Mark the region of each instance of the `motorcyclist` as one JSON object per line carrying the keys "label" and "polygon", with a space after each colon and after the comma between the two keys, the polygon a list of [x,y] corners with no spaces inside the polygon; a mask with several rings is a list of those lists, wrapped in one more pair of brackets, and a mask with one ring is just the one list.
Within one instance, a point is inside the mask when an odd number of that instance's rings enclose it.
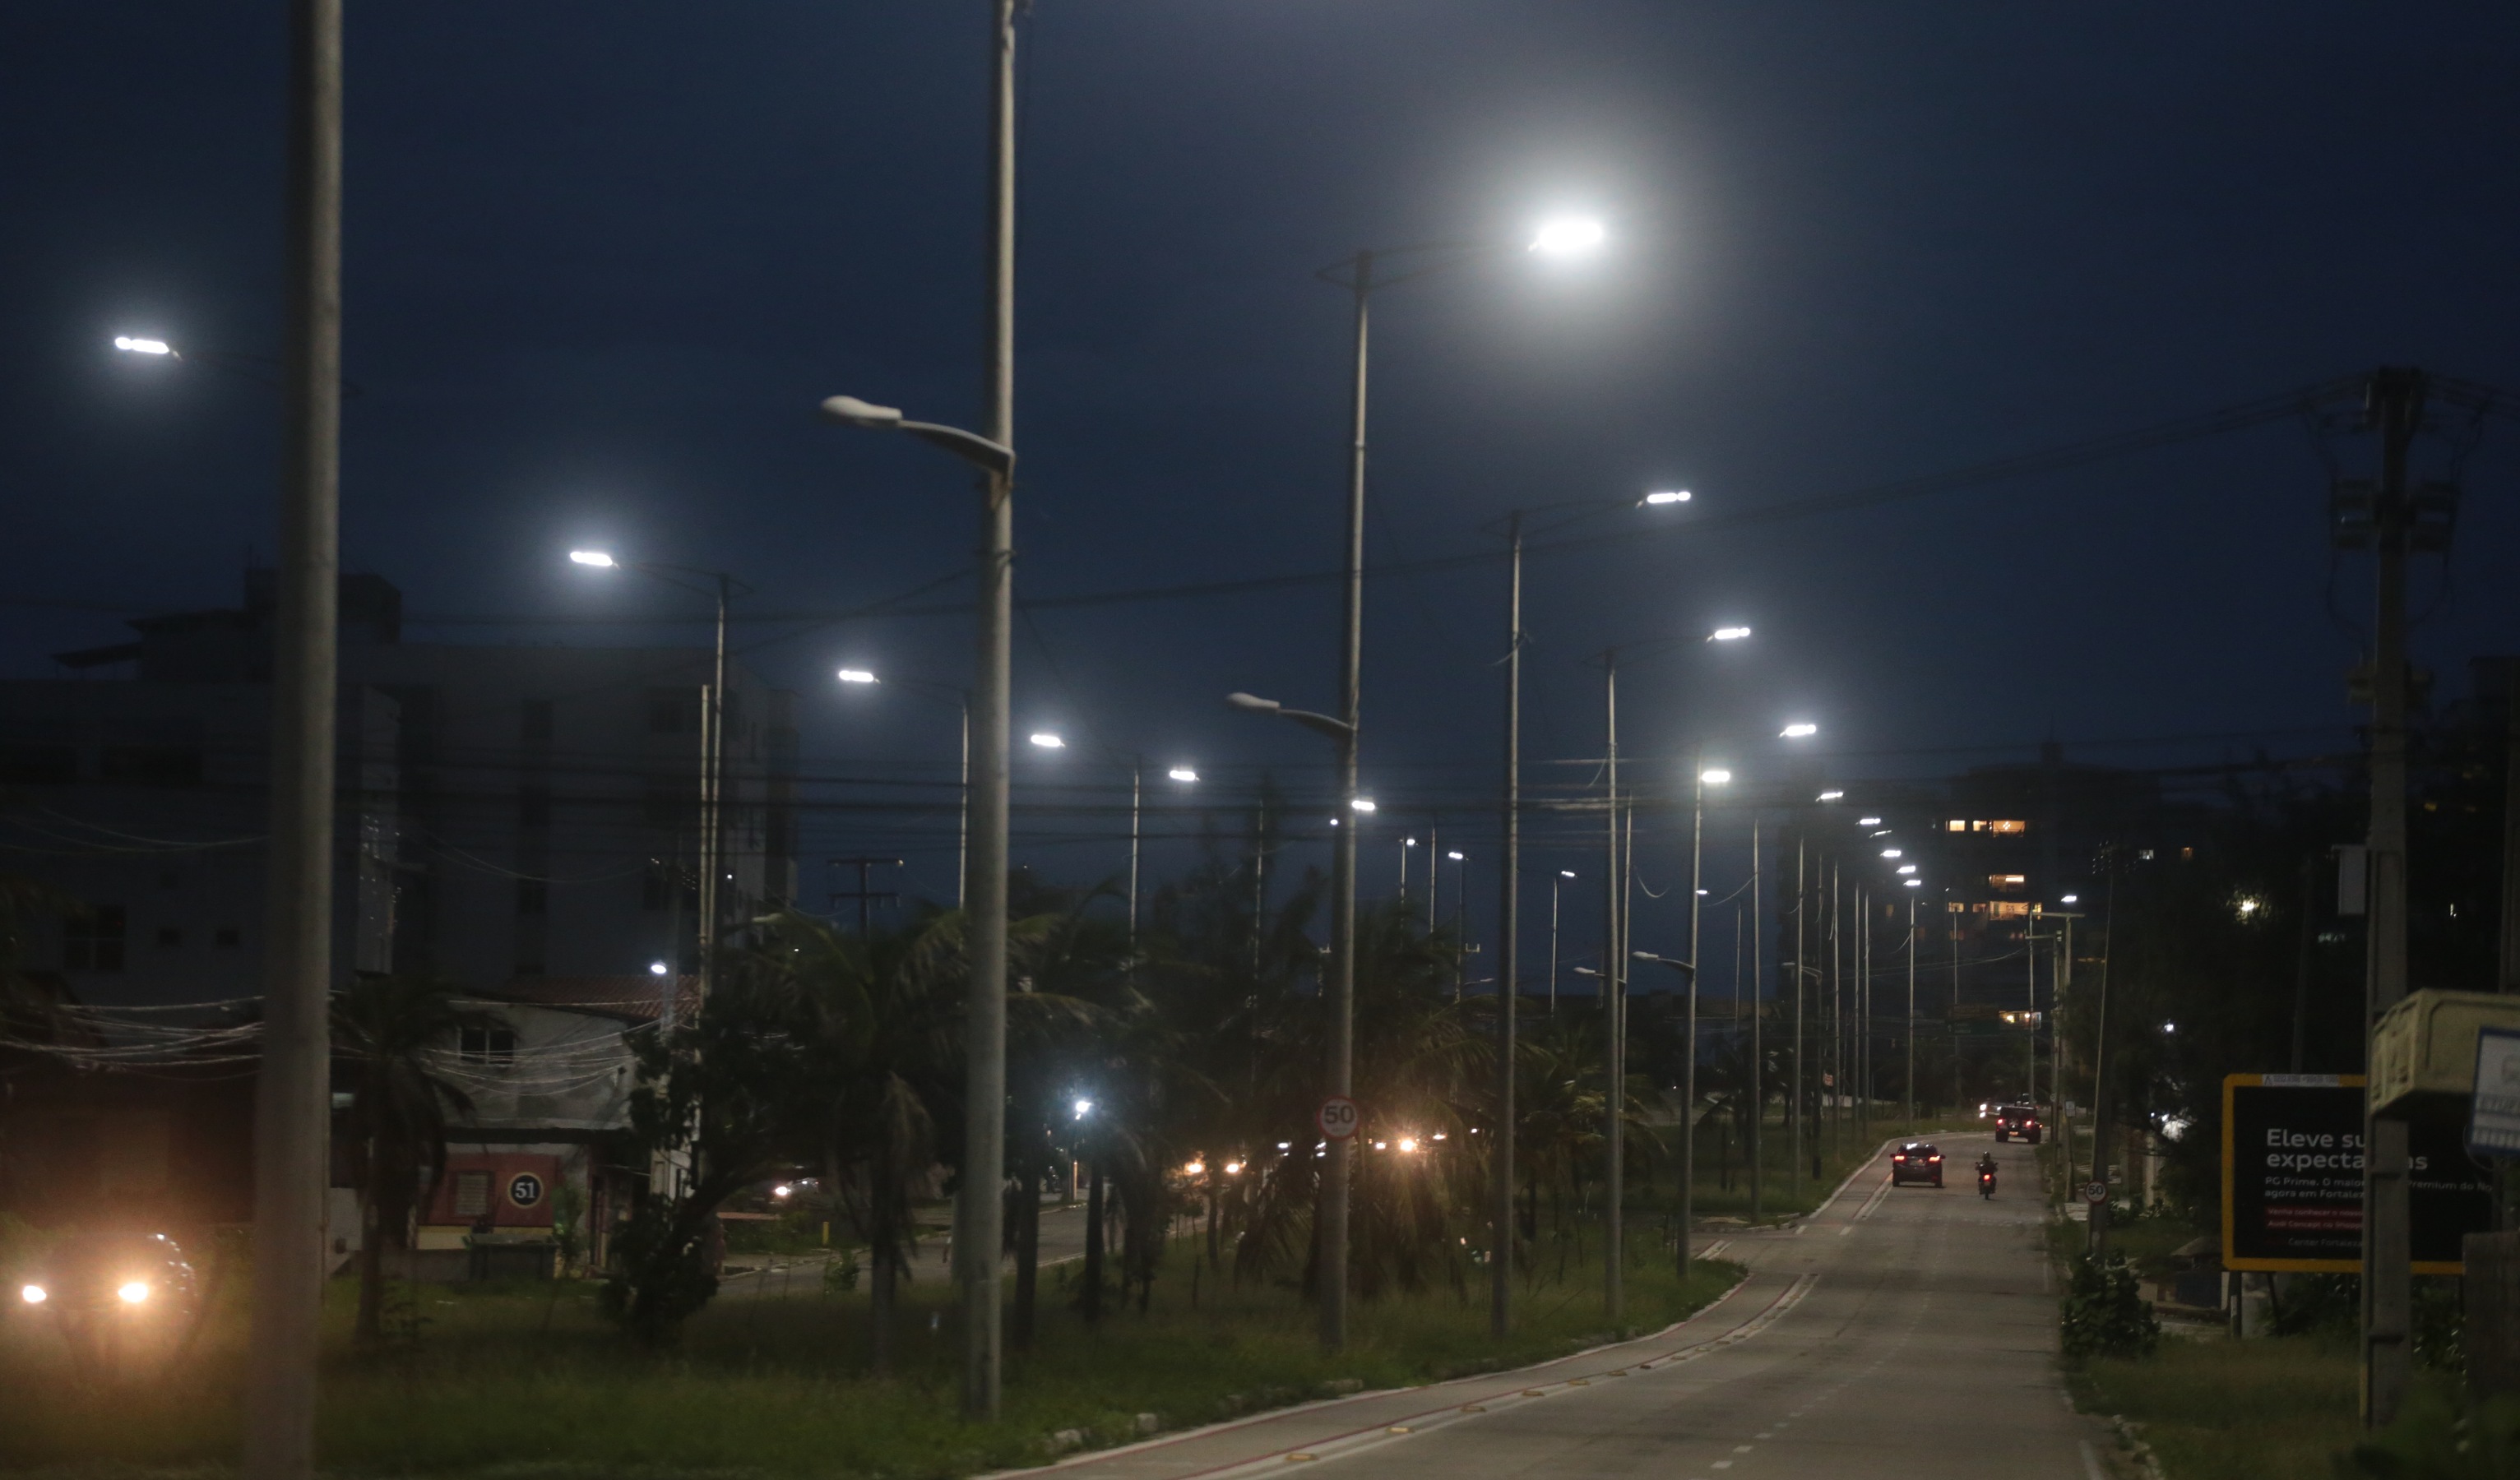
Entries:
{"label": "motorcyclist", "polygon": [[1998,1164],[1991,1151],[1983,1152],[1976,1165],[1981,1191],[1991,1191],[1995,1184]]}

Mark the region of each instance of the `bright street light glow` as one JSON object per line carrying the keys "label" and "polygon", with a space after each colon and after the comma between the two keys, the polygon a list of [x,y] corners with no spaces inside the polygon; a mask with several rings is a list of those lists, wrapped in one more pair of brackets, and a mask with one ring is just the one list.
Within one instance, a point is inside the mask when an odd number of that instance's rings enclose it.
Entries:
{"label": "bright street light glow", "polygon": [[27,1304],[42,1304],[48,1297],[47,1291],[39,1284],[28,1283],[21,1287],[21,1300]]}
{"label": "bright street light glow", "polygon": [[1572,879],[1578,876],[1574,871],[1561,870],[1559,872],[1561,876],[1565,878]]}
{"label": "bright street light glow", "polygon": [[1029,736],[1029,742],[1035,746],[1047,749],[1058,749],[1064,748],[1065,742],[1058,734],[1047,732],[1038,732]]}
{"label": "bright street light glow", "polygon": [[1869,828],[1877,827],[1882,823],[1882,819],[1877,816],[1859,818],[1859,826]]}
{"label": "bright street light glow", "polygon": [[1829,802],[1842,799],[1845,794],[1842,790],[1832,789],[1820,792],[1816,800],[1822,802]]}
{"label": "bright street light glow", "polygon": [[1912,888],[1920,887],[1922,880],[1915,878],[1909,878],[1904,881],[1904,886]]}
{"label": "bright street light glow", "polygon": [[1372,814],[1377,810],[1376,804],[1372,798],[1358,797],[1351,800],[1351,809],[1360,814]]}
{"label": "bright street light glow", "polygon": [[1199,779],[1198,773],[1192,766],[1181,765],[1172,768],[1167,772],[1169,779],[1181,783],[1196,783]]}
{"label": "bright street light glow", "polygon": [[872,685],[878,682],[877,675],[868,670],[855,668],[842,668],[837,671],[836,678],[843,683],[857,685]]}
{"label": "bright street light glow", "polygon": [[1415,837],[1404,838],[1404,847],[1414,847],[1418,845],[1418,841]]}
{"label": "bright street light glow", "polygon": [[1903,856],[1902,850],[1895,848],[1881,850],[1881,857],[1887,859],[1897,859]]}
{"label": "bright street light glow", "polygon": [[2066,894],[2061,897],[2061,903],[2068,904],[2074,904],[2079,902],[2079,896],[2075,894]]}
{"label": "bright street light glow", "polygon": [[117,351],[155,356],[169,356],[174,353],[167,342],[159,339],[123,336],[116,336],[112,343]]}
{"label": "bright street light glow", "polygon": [[1457,862],[1463,861],[1465,855],[1458,851],[1448,851],[1447,856],[1449,860]]}
{"label": "bright street light glow", "polygon": [[1707,640],[1711,642],[1732,642],[1745,639],[1752,635],[1752,629],[1747,626],[1723,626],[1714,630]]}
{"label": "bright street light glow", "polygon": [[1074,1101],[1074,1114],[1077,1118],[1081,1118],[1090,1113],[1093,1107],[1093,1101],[1087,1099],[1079,1099]]}
{"label": "bright street light glow", "polygon": [[1399,1150],[1405,1153],[1413,1153],[1418,1149],[1418,1144],[1415,1138],[1404,1137],[1398,1144]]}
{"label": "bright street light glow", "polygon": [[1599,220],[1589,218],[1564,217],[1546,221],[1538,229],[1530,247],[1533,251],[1555,256],[1575,255],[1598,247],[1606,240],[1606,229]]}
{"label": "bright street light glow", "polygon": [[122,1284],[117,1288],[117,1295],[124,1303],[136,1305],[145,1302],[149,1297],[151,1289],[147,1282],[133,1279]]}
{"label": "bright street light glow", "polygon": [[567,556],[571,562],[598,568],[613,568],[616,564],[615,559],[606,552],[589,550],[571,550]]}
{"label": "bright street light glow", "polygon": [[1729,769],[1713,768],[1702,771],[1699,780],[1706,785],[1722,785],[1730,783],[1732,779],[1732,774]]}
{"label": "bright street light glow", "polygon": [[1782,738],[1800,739],[1815,736],[1820,728],[1813,722],[1793,722],[1787,724],[1779,733]]}
{"label": "bright street light glow", "polygon": [[652,975],[661,977],[668,974],[669,968],[666,963],[660,960],[652,963],[648,969]]}
{"label": "bright street light glow", "polygon": [[1689,502],[1693,496],[1690,491],[1683,489],[1650,492],[1644,496],[1643,503],[1653,506],[1662,506]]}
{"label": "bright street light glow", "polygon": [[1917,873],[1918,866],[1912,864],[1903,864],[1895,871],[1902,875],[1912,875]]}

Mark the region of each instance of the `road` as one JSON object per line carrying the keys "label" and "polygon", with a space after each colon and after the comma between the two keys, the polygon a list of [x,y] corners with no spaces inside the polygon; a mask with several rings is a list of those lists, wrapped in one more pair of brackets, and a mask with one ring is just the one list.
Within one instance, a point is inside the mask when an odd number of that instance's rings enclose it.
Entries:
{"label": "road", "polygon": [[[1886,1155],[1857,1174],[1825,1208],[1789,1230],[1732,1236],[1722,1253],[1752,1271],[1739,1289],[1691,1320],[1658,1335],[1514,1372],[1323,1403],[1074,1458],[1050,1470],[1059,1480],[1199,1480],[1323,1468],[1382,1480],[1590,1480],[1633,1474],[1672,1480],[2100,1480],[2103,1429],[2069,1411],[2056,1369],[2055,1308],[2029,1148],[1971,1134],[1941,1143],[1953,1171],[1947,1188],[1888,1188]],[[1981,1201],[1967,1168],[1990,1146],[2002,1165],[1998,1197]]]}

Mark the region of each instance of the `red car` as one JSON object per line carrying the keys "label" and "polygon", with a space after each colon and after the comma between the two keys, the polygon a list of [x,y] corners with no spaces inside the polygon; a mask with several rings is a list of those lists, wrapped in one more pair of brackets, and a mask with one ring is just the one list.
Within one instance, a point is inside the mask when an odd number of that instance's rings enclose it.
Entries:
{"label": "red car", "polygon": [[1910,1142],[1893,1152],[1891,1178],[1893,1187],[1912,1181],[1925,1182],[1936,1188],[1944,1187],[1943,1156],[1937,1147],[1927,1143]]}
{"label": "red car", "polygon": [[1995,1138],[2000,1143],[2018,1137],[2030,1144],[2039,1144],[2042,1139],[2042,1128],[2035,1106],[2015,1104],[2002,1107],[1997,1114]]}

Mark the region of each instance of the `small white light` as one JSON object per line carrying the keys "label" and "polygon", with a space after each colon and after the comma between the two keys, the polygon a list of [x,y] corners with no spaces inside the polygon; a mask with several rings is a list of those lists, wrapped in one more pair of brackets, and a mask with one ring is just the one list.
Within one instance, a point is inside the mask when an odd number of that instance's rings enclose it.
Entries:
{"label": "small white light", "polygon": [[1242,1167],[1242,1163],[1238,1161],[1229,1161],[1224,1168],[1225,1174],[1229,1176],[1238,1175]]}
{"label": "small white light", "polygon": [[567,556],[571,562],[598,568],[613,568],[616,563],[615,559],[606,552],[587,550],[571,550]]}
{"label": "small white light", "polygon": [[1184,765],[1171,768],[1168,773],[1169,779],[1181,783],[1196,783],[1199,779],[1198,773],[1191,766]]}
{"label": "small white light", "polygon": [[22,1286],[21,1292],[22,1301],[27,1304],[42,1304],[48,1297],[48,1292],[39,1284],[29,1283]]}
{"label": "small white light", "polygon": [[1859,826],[1869,828],[1879,826],[1883,820],[1877,816],[1859,818]]}
{"label": "small white light", "polygon": [[2063,904],[2073,904],[2078,903],[2079,896],[2075,894],[2067,894],[2060,897]]}
{"label": "small white light", "polygon": [[1542,224],[1531,243],[1530,250],[1551,255],[1573,255],[1600,246],[1606,239],[1606,228],[1597,218],[1553,218]]}
{"label": "small white light", "polygon": [[1415,1152],[1418,1146],[1418,1141],[1414,1138],[1403,1138],[1399,1143],[1399,1148],[1403,1153]]}
{"label": "small white light", "polygon": [[1081,1118],[1090,1113],[1093,1107],[1093,1101],[1086,1099],[1079,1099],[1074,1101],[1074,1113],[1077,1118]]}
{"label": "small white light", "polygon": [[126,1304],[141,1304],[149,1298],[151,1290],[147,1281],[133,1280],[121,1284],[117,1290],[118,1297]]}
{"label": "small white light", "polygon": [[1699,780],[1706,785],[1728,785],[1732,779],[1732,774],[1729,769],[1711,768],[1701,772]]}
{"label": "small white light", "polygon": [[1921,886],[1921,880],[1916,878],[1909,878],[1904,881],[1904,886],[1913,888]]}
{"label": "small white light", "polygon": [[1793,722],[1787,724],[1780,732],[1780,737],[1798,739],[1816,736],[1819,727],[1813,722]]}
{"label": "small white light", "polygon": [[1845,794],[1842,790],[1832,789],[1819,793],[1817,800],[1821,802],[1830,802],[1842,799]]}
{"label": "small white light", "polygon": [[793,1189],[791,1186],[785,1184],[776,1186],[773,1189],[773,1195],[782,1199],[789,1196]]}
{"label": "small white light", "polygon": [[664,961],[659,960],[652,963],[648,969],[652,975],[661,977],[669,974],[669,967]]}
{"label": "small white light", "polygon": [[1052,732],[1038,732],[1029,736],[1029,742],[1035,746],[1047,749],[1063,749],[1065,743],[1062,738]]}
{"label": "small white light", "polygon": [[836,678],[843,683],[857,685],[872,685],[878,682],[877,675],[868,670],[857,668],[842,668],[837,671]]}
{"label": "small white light", "polygon": [[114,349],[125,352],[156,356],[171,356],[173,351],[167,342],[160,339],[117,336],[112,341]]}
{"label": "small white light", "polygon": [[2162,1026],[2162,1030],[2165,1034],[2176,1033],[2176,1023],[2171,1021],[2165,1021]]}
{"label": "small white light", "polygon": [[1688,490],[1668,490],[1647,493],[1643,502],[1652,506],[1663,506],[1688,502],[1693,497]]}
{"label": "small white light", "polygon": [[1464,856],[1462,852],[1456,851],[1448,851],[1447,856],[1449,860],[1459,862],[1463,861]]}
{"label": "small white light", "polygon": [[1752,635],[1752,629],[1747,626],[1735,626],[1718,627],[1709,635],[1708,642],[1732,642],[1745,639]]}
{"label": "small white light", "polygon": [[1918,865],[1903,864],[1898,867],[1896,873],[1901,875],[1912,875],[1917,873]]}
{"label": "small white light", "polygon": [[1193,1159],[1184,1164],[1183,1170],[1187,1175],[1197,1176],[1206,1172],[1205,1163],[1201,1160]]}
{"label": "small white light", "polygon": [[1377,810],[1376,803],[1371,798],[1360,797],[1352,799],[1350,806],[1354,812],[1361,814],[1372,814]]}
{"label": "small white light", "polygon": [[1882,850],[1880,856],[1886,859],[1897,859],[1903,857],[1903,851],[1896,848]]}
{"label": "small white light", "polygon": [[1563,870],[1559,871],[1561,877],[1571,879],[1578,877],[1577,874],[1574,871]]}
{"label": "small white light", "polygon": [[1418,845],[1418,841],[1415,837],[1404,838],[1404,847],[1414,847]]}
{"label": "small white light", "polygon": [[1281,1151],[1291,1149],[1291,1143],[1277,1143],[1275,1147]]}

